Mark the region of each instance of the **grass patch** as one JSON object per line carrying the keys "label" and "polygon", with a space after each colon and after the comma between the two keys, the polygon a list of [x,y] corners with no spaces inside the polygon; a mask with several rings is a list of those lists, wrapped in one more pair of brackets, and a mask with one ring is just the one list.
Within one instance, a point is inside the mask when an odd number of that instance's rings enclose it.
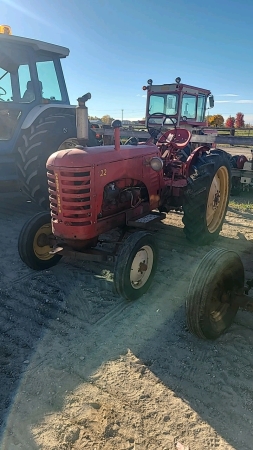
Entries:
{"label": "grass patch", "polygon": [[231,198],[229,202],[229,207],[236,210],[241,211],[253,213],[253,205],[252,192],[251,194],[251,198],[250,200],[248,194],[245,198],[242,196],[238,197],[237,199]]}
{"label": "grass patch", "polygon": [[[237,136],[249,137],[253,136],[253,129],[249,129],[245,130],[241,129],[235,129],[235,138]],[[230,135],[230,131],[228,130],[219,130],[218,133],[218,135]]]}

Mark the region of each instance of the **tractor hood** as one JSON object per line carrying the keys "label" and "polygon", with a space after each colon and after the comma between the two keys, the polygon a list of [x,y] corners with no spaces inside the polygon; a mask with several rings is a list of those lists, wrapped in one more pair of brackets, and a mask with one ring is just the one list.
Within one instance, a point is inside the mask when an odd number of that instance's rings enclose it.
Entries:
{"label": "tractor hood", "polygon": [[109,146],[87,147],[84,150],[76,148],[58,151],[52,154],[47,161],[47,168],[78,168],[97,165],[104,163],[110,163],[116,161],[121,161],[147,155],[160,155],[159,149],[153,144],[148,145],[144,144],[140,144],[136,146],[130,145],[121,146],[119,151],[116,151],[114,146]]}

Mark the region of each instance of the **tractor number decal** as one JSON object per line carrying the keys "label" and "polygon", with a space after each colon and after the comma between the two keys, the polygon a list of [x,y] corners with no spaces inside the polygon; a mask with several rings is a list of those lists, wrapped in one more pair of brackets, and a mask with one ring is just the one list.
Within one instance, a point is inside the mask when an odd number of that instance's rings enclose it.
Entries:
{"label": "tractor number decal", "polygon": [[101,178],[102,176],[106,176],[107,174],[107,169],[100,169],[100,174]]}
{"label": "tractor number decal", "polygon": [[61,202],[60,195],[59,182],[59,178],[57,173],[55,173],[56,184],[57,198],[58,211],[59,213],[63,212],[61,210]]}

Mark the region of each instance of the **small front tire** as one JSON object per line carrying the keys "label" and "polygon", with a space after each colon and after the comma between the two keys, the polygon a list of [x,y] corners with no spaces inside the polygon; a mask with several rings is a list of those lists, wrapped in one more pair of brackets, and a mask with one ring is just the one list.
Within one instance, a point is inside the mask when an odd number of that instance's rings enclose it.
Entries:
{"label": "small front tire", "polygon": [[156,271],[158,259],[158,250],[156,242],[152,234],[145,231],[139,231],[130,235],[123,243],[117,256],[117,260],[115,265],[114,280],[115,288],[119,295],[128,300],[135,300],[139,298],[148,291]]}
{"label": "small front tire", "polygon": [[52,234],[51,219],[50,213],[46,212],[42,212],[37,214],[25,223],[20,233],[18,243],[18,249],[21,260],[29,267],[34,270],[44,270],[56,265],[61,258],[61,255],[53,255],[49,253],[52,247],[50,245],[49,238]]}

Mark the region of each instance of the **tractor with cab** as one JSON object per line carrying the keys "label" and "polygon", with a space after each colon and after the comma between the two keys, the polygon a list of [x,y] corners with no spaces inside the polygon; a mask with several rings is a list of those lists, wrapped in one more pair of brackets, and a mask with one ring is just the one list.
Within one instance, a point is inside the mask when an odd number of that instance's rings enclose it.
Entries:
{"label": "tractor with cab", "polygon": [[[32,39],[12,35],[11,27],[4,25],[0,28],[0,191],[21,190],[26,195],[44,208],[49,207],[46,173],[46,162],[51,153],[61,148],[66,148],[73,145],[68,138],[76,138],[76,129],[75,106],[71,106],[60,61],[69,55],[69,49],[64,47]],[[98,145],[95,132],[89,129],[89,138],[87,145]]]}

